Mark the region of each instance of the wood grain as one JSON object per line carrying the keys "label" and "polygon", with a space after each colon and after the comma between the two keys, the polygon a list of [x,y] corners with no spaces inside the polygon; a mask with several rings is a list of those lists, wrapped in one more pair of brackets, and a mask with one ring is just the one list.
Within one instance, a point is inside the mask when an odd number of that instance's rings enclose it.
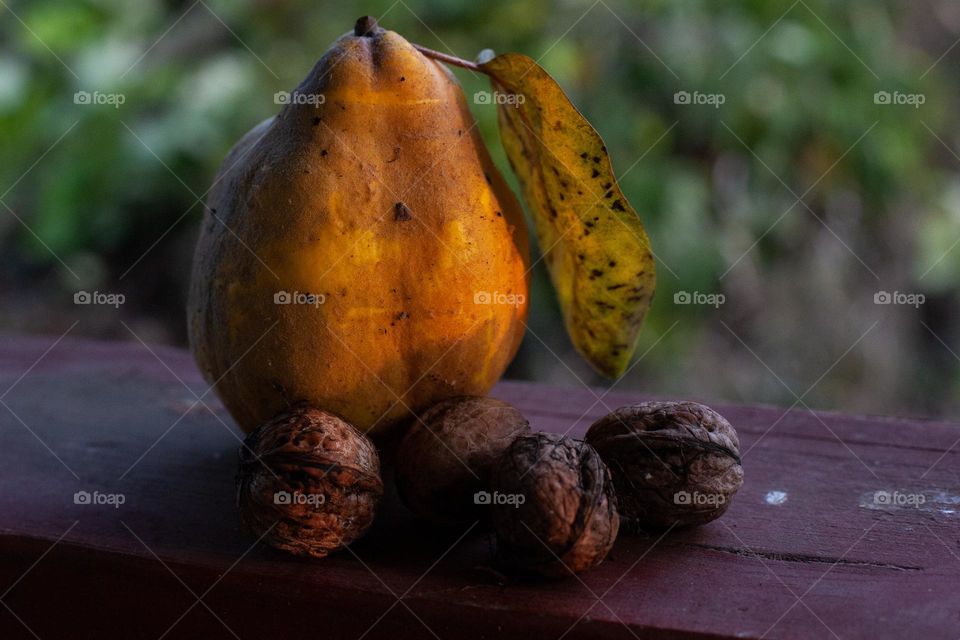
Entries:
{"label": "wood grain", "polygon": [[[658,537],[621,537],[607,563],[583,576],[558,582],[507,582],[491,568],[493,540],[483,531],[426,531],[388,494],[373,530],[350,550],[321,561],[294,560],[264,547],[240,527],[233,503],[233,480],[240,435],[183,350],[64,339],[46,353],[57,337],[0,337],[0,605],[0,638],[392,638],[760,638],[957,638],[960,634],[960,449],[960,429],[950,423],[782,410],[770,407],[714,406],[738,428],[744,451],[745,484],[725,517],[711,524]],[[581,436],[592,421],[615,407],[647,398],[637,394],[503,382],[493,393],[525,411],[535,428]],[[877,490],[922,494],[927,502],[919,507],[868,508]],[[120,506],[74,504],[77,490],[124,495]]]}

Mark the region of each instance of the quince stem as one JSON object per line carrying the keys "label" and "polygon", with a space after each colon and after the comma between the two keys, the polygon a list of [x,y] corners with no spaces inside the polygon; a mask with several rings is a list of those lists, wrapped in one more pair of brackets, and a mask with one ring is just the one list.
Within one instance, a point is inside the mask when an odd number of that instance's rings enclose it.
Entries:
{"label": "quince stem", "polygon": [[476,72],[487,73],[484,69],[475,63],[455,56],[442,53],[422,46],[417,44],[412,44],[415,48],[427,57]]}

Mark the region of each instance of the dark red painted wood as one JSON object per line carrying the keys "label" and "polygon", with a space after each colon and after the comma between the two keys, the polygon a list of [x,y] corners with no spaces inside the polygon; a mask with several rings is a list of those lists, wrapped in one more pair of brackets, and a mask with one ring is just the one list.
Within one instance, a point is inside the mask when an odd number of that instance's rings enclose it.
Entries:
{"label": "dark red painted wood", "polygon": [[[233,504],[233,478],[240,435],[211,392],[203,397],[208,406],[190,407],[207,389],[184,350],[64,339],[40,358],[57,338],[0,337],[0,638],[206,638],[574,638],[727,637],[958,638],[960,629],[960,428],[944,422],[860,417],[763,407],[717,406],[739,430],[744,450],[745,484],[725,517],[702,528],[672,532],[664,537],[621,537],[607,563],[579,578],[543,583],[504,583],[490,568],[492,540],[480,531],[440,533],[425,530],[389,495],[370,534],[348,551],[322,561],[297,561],[262,546],[240,528]],[[493,394],[518,405],[538,428],[580,436],[593,419],[620,405],[642,399],[638,394],[503,382]],[[920,508],[869,509],[862,506],[877,489],[922,492],[928,501]],[[73,504],[75,491],[122,493],[126,502],[118,507]],[[786,499],[779,505],[770,492],[782,492]]]}

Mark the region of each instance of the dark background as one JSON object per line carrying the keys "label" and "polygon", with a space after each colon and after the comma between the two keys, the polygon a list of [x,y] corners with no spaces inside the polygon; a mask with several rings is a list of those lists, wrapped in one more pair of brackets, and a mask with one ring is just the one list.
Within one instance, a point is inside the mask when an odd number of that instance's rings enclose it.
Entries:
{"label": "dark background", "polygon": [[[658,258],[658,293],[641,335],[636,363],[617,388],[706,399],[911,415],[960,416],[957,306],[960,281],[960,199],[958,123],[960,4],[948,0],[846,3],[824,0],[724,2],[599,0],[480,2],[476,0],[166,2],[1,0],[0,22],[0,330],[185,345],[184,296],[204,195],[226,151],[246,130],[278,110],[273,93],[294,88],[333,40],[366,13],[416,43],[470,59],[482,49],[523,52],[540,61],[604,137],[625,193],[642,216]],[[593,374],[571,348],[542,265],[535,273],[530,331],[509,376],[567,385],[609,384]],[[497,137],[494,106],[472,105],[497,164],[509,174]],[[76,291],[124,293],[121,307],[73,304]],[[677,293],[723,294],[720,306],[677,304]],[[882,291],[924,296],[920,305],[874,303]],[[123,104],[77,104],[77,91],[122,96]],[[677,103],[676,93],[722,96],[722,105]],[[487,87],[485,79],[457,70],[468,96]],[[883,104],[876,92],[886,92],[905,104]]]}

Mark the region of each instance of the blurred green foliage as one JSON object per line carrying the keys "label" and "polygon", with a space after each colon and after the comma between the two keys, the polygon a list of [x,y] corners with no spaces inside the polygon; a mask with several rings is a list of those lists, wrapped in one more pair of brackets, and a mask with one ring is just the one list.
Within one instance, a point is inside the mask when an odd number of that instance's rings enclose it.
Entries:
{"label": "blurred green foliage", "polygon": [[[953,3],[876,1],[869,3],[676,0],[586,0],[490,2],[447,0],[340,2],[99,0],[6,2],[0,22],[0,164],[2,273],[3,329],[61,332],[79,318],[76,333],[131,339],[116,320],[70,304],[72,290],[97,288],[126,291],[125,323],[157,341],[184,342],[182,310],[191,253],[205,193],[224,154],[246,130],[277,111],[273,93],[293,88],[332,41],[365,13],[422,45],[471,59],[483,48],[527,53],[551,72],[605,139],[624,191],[644,218],[659,262],[658,296],[641,337],[638,364],[618,386],[655,393],[750,402],[797,403],[875,412],[948,413],[958,408],[957,301],[960,225],[955,60],[960,17]],[[545,274],[540,267],[534,273],[534,305],[528,337],[510,375],[569,384],[603,384],[571,351]],[[474,113],[498,163],[509,174],[497,137],[494,106],[475,105]],[[927,300],[920,308],[873,304],[877,291],[922,292]],[[723,293],[720,307],[675,304],[676,292]],[[77,91],[123,95],[123,105],[75,103]],[[923,96],[923,105],[876,104],[880,91]],[[722,105],[678,104],[677,92],[723,95]],[[486,79],[457,69],[467,95],[487,88]]]}

